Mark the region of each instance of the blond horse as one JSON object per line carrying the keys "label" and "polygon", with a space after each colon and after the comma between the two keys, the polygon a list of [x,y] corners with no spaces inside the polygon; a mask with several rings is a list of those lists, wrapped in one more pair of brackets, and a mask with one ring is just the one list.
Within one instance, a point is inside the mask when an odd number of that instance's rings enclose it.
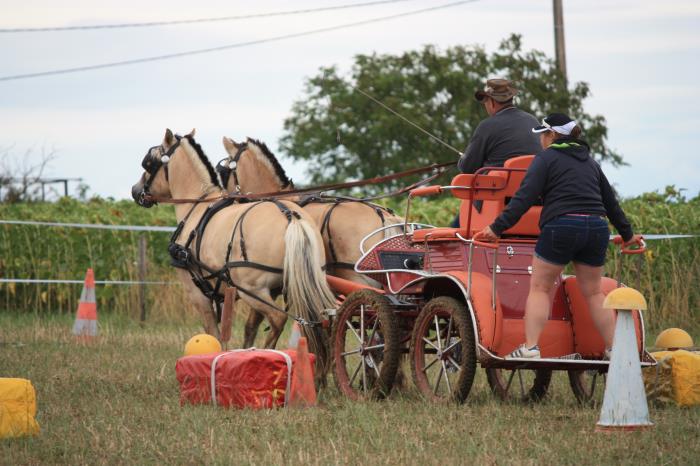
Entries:
{"label": "blond horse", "polygon": [[[321,230],[327,257],[326,270],[336,276],[361,283],[376,285],[371,279],[354,271],[354,264],[361,257],[360,243],[365,237],[365,247],[370,248],[379,241],[390,235],[398,233],[403,226],[404,220],[387,209],[377,205],[346,197],[301,199],[297,197],[287,197],[302,204],[303,210],[309,213]],[[223,144],[229,156],[217,168],[222,175],[227,168],[230,173],[224,187],[229,192],[254,194],[272,192],[283,192],[295,188],[275,156],[264,143],[250,138],[244,143],[239,144],[229,138],[223,137]],[[395,229],[390,228],[377,232],[381,228],[389,225],[396,225]]]}
{"label": "blond horse", "polygon": [[[333,199],[313,200],[307,202],[301,201],[304,209],[315,221],[322,234],[327,258],[326,269],[330,274],[356,282],[377,286],[377,283],[365,276],[355,272],[353,266],[361,256],[360,243],[366,236],[365,247],[369,248],[382,239],[399,231],[391,228],[372,234],[379,229],[388,225],[396,224],[398,228],[403,228],[404,219],[383,208],[369,203],[342,198],[337,200]],[[224,185],[227,191],[243,194],[252,194],[288,191],[295,188],[277,159],[264,143],[250,138],[244,143],[238,143],[224,136],[223,143],[229,157],[220,162],[217,169],[222,177],[227,179]],[[246,324],[246,334],[254,334],[263,317],[252,312]],[[300,201],[299,197],[289,197],[289,200]]]}
{"label": "blond horse", "polygon": [[[265,347],[274,347],[288,316],[274,305],[274,297],[283,292],[289,314],[310,323],[319,323],[321,310],[334,306],[334,298],[326,282],[322,267],[325,260],[321,237],[311,217],[296,205],[286,201],[234,204],[225,201],[211,202],[179,202],[175,208],[179,231],[174,235],[169,249],[176,265],[178,274],[190,299],[202,316],[207,333],[220,336],[212,306],[212,300],[221,298],[221,286],[236,286],[240,296],[251,308],[267,317],[271,324],[271,330],[265,342]],[[185,137],[175,136],[167,129],[162,143],[149,149],[142,163],[145,172],[131,190],[134,200],[143,207],[151,207],[155,201],[212,199],[224,194],[215,170],[193,137],[194,131]],[[307,325],[302,327],[308,338],[311,351],[317,355],[318,375],[325,374],[327,349],[321,328],[317,325]]]}

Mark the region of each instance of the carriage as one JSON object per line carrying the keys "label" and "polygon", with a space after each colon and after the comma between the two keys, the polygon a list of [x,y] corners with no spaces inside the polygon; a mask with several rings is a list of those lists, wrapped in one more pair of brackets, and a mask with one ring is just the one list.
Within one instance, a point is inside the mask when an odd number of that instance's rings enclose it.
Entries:
{"label": "carriage", "polygon": [[[473,235],[492,222],[518,189],[533,156],[523,156],[508,160],[503,168],[486,167],[473,174],[458,174],[449,186],[430,186],[413,189],[409,196],[408,211],[412,197],[435,195],[448,190],[461,201],[460,228],[441,228],[407,223],[402,232],[381,241],[369,249],[361,245],[362,255],[354,269],[380,283],[382,287],[374,287],[328,276],[330,287],[344,299],[337,309],[328,311],[332,319],[331,352],[336,383],[340,391],[350,398],[383,397],[389,393],[406,355],[415,386],[427,399],[465,401],[470,391],[478,364],[485,368],[488,382],[494,394],[503,399],[516,398],[537,401],[546,396],[553,370],[567,371],[572,392],[581,403],[589,403],[600,390],[609,362],[604,358],[605,344],[594,325],[575,276],[561,275],[554,286],[551,314],[539,341],[542,359],[509,359],[505,358],[524,338],[524,310],[530,282],[532,257],[539,232],[538,222],[542,207],[534,205],[496,244],[473,240]],[[641,365],[652,365],[653,360],[644,349],[644,325],[641,313],[634,310],[633,316]],[[618,281],[603,277],[602,287],[605,294],[618,286]],[[623,250],[622,254],[641,253],[643,249]]]}

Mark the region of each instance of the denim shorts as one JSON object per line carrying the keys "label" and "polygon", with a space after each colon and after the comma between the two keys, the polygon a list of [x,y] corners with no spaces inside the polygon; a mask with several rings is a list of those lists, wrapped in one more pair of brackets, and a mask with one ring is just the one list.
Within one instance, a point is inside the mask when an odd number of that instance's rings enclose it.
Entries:
{"label": "denim shorts", "polygon": [[543,225],[535,250],[536,256],[546,262],[558,265],[565,265],[572,261],[595,267],[603,266],[605,263],[607,248],[610,236],[607,219],[598,215],[589,215],[570,214],[556,217]]}

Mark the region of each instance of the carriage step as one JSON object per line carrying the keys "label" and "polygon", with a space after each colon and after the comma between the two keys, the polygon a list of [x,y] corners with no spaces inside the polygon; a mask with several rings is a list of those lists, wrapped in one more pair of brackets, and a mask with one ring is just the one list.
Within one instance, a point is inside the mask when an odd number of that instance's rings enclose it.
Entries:
{"label": "carriage step", "polygon": [[583,359],[580,353],[572,353],[570,354],[564,355],[556,357],[550,359],[571,360],[581,360]]}

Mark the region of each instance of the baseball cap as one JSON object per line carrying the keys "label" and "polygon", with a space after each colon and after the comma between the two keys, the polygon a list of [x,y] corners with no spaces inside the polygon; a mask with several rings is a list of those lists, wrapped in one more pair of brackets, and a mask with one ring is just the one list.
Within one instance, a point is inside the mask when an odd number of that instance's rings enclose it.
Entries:
{"label": "baseball cap", "polygon": [[475,92],[475,97],[477,101],[481,102],[484,98],[488,96],[501,103],[512,99],[518,92],[518,91],[513,82],[507,79],[501,78],[493,78],[487,80],[486,85],[483,90],[479,90]]}
{"label": "baseball cap", "polygon": [[562,113],[553,113],[542,119],[542,124],[532,129],[532,133],[541,133],[547,131],[552,131],[562,135],[568,136],[577,125],[577,123],[567,115]]}

